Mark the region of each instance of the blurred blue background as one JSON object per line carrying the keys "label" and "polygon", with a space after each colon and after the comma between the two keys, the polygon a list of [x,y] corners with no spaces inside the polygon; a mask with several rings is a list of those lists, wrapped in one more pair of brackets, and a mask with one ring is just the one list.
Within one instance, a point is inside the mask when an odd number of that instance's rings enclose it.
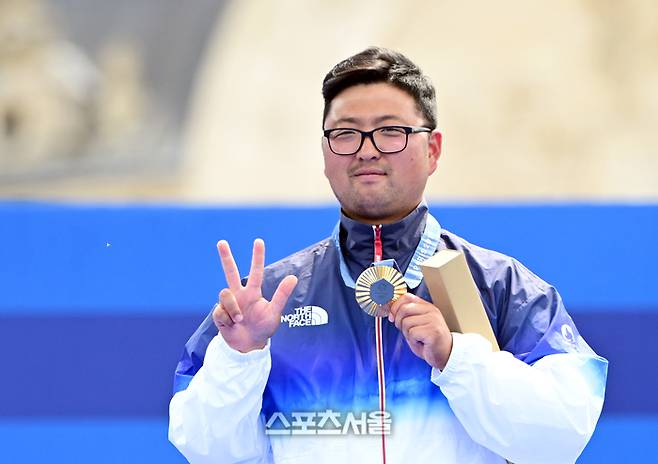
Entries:
{"label": "blurred blue background", "polygon": [[[0,201],[0,349],[3,355],[3,371],[0,386],[0,462],[181,463],[185,461],[167,441],[167,409],[172,387],[173,370],[187,338],[206,315],[224,283],[215,248],[218,239],[229,239],[242,272],[247,272],[253,237],[265,238],[268,263],[327,236],[337,218],[337,207],[263,207],[221,208],[170,206],[66,204]],[[658,205],[602,204],[462,205],[434,204],[430,207],[443,226],[473,242],[515,256],[548,281],[558,287],[581,332],[596,351],[611,361],[604,412],[595,435],[578,463],[627,462],[658,462],[658,377],[654,371],[658,354],[658,288],[655,284],[655,264],[658,260]]]}

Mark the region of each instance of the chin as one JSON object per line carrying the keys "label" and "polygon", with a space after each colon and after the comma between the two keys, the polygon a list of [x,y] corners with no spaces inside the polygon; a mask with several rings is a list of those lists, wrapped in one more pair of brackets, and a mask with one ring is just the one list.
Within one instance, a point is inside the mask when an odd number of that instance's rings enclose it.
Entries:
{"label": "chin", "polygon": [[371,202],[365,201],[357,205],[351,210],[354,215],[369,221],[382,223],[393,222],[398,217],[402,217],[405,215],[399,211],[401,210],[392,205],[379,202]]}

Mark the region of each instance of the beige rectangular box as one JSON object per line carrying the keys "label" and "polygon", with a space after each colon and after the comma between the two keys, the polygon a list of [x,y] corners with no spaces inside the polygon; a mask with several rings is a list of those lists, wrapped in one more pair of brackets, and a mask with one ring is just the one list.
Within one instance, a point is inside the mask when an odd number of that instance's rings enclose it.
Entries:
{"label": "beige rectangular box", "polygon": [[475,283],[469,269],[464,254],[458,251],[445,249],[440,251],[420,265],[434,304],[440,309],[449,328],[452,332],[467,333],[478,333],[490,341],[495,351],[500,351]]}

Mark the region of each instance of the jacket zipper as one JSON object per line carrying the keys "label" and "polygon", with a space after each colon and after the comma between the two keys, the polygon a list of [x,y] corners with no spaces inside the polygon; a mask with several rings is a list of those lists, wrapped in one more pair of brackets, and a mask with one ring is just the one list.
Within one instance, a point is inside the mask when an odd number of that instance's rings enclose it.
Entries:
{"label": "jacket zipper", "polygon": [[[377,364],[378,382],[379,404],[381,435],[382,457],[382,463],[386,464],[386,444],[384,424],[385,401],[386,397],[385,390],[385,376],[383,352],[383,344],[382,317],[375,317],[375,330],[376,346]],[[380,262],[383,258],[383,253],[381,237],[381,225],[373,225],[374,241],[374,262]]]}

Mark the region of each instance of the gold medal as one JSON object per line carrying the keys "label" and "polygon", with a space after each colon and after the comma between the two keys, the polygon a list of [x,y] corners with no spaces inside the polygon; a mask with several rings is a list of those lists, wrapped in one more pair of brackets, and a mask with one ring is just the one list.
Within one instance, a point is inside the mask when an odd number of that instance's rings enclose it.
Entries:
{"label": "gold medal", "polygon": [[356,301],[365,312],[371,316],[378,317],[383,317],[387,315],[391,304],[408,291],[403,275],[398,270],[391,266],[383,265],[374,265],[363,271],[356,281],[355,290]]}

